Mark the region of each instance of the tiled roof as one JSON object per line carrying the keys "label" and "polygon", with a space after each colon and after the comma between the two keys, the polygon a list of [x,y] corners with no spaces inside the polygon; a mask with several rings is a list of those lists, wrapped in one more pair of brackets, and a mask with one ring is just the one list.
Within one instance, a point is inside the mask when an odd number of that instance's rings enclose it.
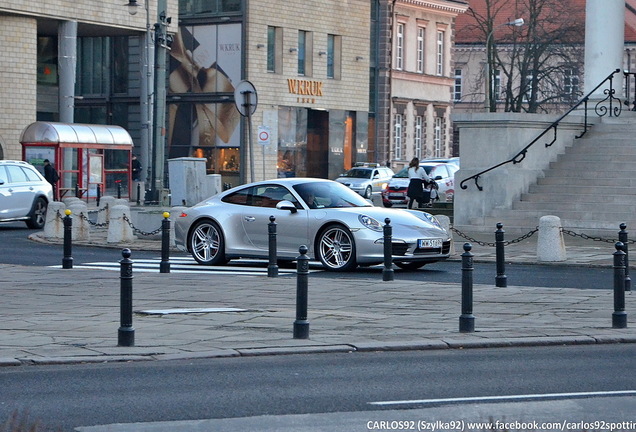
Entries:
{"label": "tiled roof", "polygon": [[[485,33],[476,27],[476,22],[468,10],[456,18],[456,35],[455,42],[459,44],[485,43]],[[517,13],[517,1],[511,0],[495,0],[490,4],[495,4],[499,10],[497,14],[497,19],[494,25],[498,25],[522,17],[522,14]],[[626,0],[625,21],[625,42],[636,42],[636,0]],[[572,12],[569,16],[581,21],[584,25],[585,17],[585,0],[558,0],[561,1],[568,1],[573,5],[569,8]],[[486,16],[486,0],[468,0],[471,9],[475,11],[477,15]],[[495,37],[500,34],[502,35],[506,32],[510,32],[510,28],[502,27],[495,33]],[[584,31],[581,35],[581,43],[584,43]]]}

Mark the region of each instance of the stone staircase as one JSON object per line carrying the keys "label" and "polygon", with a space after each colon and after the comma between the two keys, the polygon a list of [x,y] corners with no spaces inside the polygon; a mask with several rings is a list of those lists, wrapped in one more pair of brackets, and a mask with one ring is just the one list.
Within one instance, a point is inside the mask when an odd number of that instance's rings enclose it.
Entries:
{"label": "stone staircase", "polygon": [[485,221],[485,227],[494,229],[497,222],[503,223],[505,231],[526,232],[538,226],[540,217],[546,215],[554,215],[560,217],[563,228],[580,233],[600,236],[616,234],[621,223],[627,223],[627,232],[636,230],[636,117],[629,117],[634,113],[627,113],[627,118],[614,118],[604,119],[592,127],[583,138],[575,140],[544,173],[544,177],[540,178],[513,204],[512,209],[495,209]]}

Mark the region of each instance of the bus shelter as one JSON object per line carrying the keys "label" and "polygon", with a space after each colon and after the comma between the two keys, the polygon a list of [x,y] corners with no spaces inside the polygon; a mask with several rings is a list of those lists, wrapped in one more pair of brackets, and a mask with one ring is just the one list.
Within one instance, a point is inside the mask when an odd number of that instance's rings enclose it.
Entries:
{"label": "bus shelter", "polygon": [[110,125],[76,124],[48,122],[34,122],[27,126],[21,133],[20,141],[22,145],[23,159],[35,166],[43,173],[43,161],[47,158],[58,172],[61,180],[56,185],[56,197],[76,196],[88,200],[97,197],[97,187],[101,190],[101,195],[109,195],[116,196],[120,193],[122,198],[130,198],[131,188],[131,161],[133,142],[128,132],[122,127]]}

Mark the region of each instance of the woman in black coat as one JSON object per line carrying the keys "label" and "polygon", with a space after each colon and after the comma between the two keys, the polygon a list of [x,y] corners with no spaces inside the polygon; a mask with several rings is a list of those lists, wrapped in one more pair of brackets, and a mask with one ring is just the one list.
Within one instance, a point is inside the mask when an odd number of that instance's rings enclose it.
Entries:
{"label": "woman in black coat", "polygon": [[419,158],[414,157],[409,164],[408,172],[409,182],[407,191],[407,195],[409,198],[408,209],[412,208],[414,201],[418,201],[418,206],[422,207],[422,202],[424,198],[424,182],[429,183],[430,179],[425,170],[419,166]]}

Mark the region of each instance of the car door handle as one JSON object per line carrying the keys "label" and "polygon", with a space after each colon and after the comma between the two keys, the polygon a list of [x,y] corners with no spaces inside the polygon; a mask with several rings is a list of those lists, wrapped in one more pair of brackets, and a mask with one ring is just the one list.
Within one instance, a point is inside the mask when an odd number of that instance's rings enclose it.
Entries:
{"label": "car door handle", "polygon": [[252,216],[244,216],[244,220],[248,222],[252,222],[256,220],[256,218]]}

